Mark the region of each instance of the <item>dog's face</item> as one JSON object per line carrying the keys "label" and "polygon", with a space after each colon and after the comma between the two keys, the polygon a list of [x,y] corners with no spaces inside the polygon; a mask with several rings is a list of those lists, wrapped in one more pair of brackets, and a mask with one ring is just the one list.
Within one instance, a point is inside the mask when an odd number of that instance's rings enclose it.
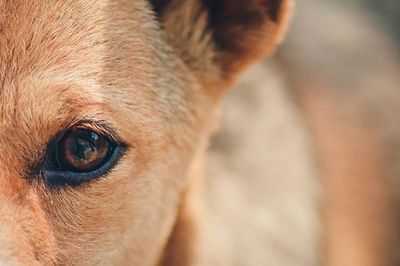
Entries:
{"label": "dog's face", "polygon": [[176,219],[178,207],[189,184],[188,172],[195,157],[204,150],[220,95],[242,69],[255,59],[271,52],[278,41],[285,25],[289,1],[167,1],[78,1],[0,0],[0,262],[27,264],[119,264],[129,262],[133,265],[150,265],[159,260]]}

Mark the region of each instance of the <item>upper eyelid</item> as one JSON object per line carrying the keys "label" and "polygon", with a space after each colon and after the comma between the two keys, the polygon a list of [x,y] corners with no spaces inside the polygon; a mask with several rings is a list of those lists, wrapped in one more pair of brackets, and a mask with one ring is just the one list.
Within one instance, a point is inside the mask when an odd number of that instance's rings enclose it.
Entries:
{"label": "upper eyelid", "polygon": [[68,131],[74,128],[88,130],[92,131],[100,135],[107,137],[112,141],[121,145],[128,146],[126,141],[122,140],[124,139],[118,135],[115,129],[108,123],[103,120],[98,120],[87,119],[83,120],[79,120],[64,127],[56,134],[51,138],[47,146],[47,150],[58,143],[65,135]]}
{"label": "upper eyelid", "polygon": [[82,129],[92,131],[100,135],[101,135],[105,136],[109,138],[113,141],[122,144],[126,142],[122,140],[122,139],[111,126],[107,123],[103,121],[83,120],[76,123],[65,130],[65,132],[73,128]]}

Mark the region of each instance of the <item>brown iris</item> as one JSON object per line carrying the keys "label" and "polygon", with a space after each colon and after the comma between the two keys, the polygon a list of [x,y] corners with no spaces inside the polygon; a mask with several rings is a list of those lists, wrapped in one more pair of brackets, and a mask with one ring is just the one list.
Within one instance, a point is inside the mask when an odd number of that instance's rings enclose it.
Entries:
{"label": "brown iris", "polygon": [[112,146],[109,139],[92,131],[83,129],[71,129],[66,133],[58,144],[57,151],[57,160],[60,167],[66,170],[74,172],[90,172],[102,166],[108,159]]}

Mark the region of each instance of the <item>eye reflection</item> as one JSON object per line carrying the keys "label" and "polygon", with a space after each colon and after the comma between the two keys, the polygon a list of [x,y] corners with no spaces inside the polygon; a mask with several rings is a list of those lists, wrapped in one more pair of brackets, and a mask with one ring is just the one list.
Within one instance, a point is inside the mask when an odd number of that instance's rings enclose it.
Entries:
{"label": "eye reflection", "polygon": [[71,129],[66,133],[57,146],[56,157],[58,166],[63,170],[75,172],[90,172],[102,166],[109,156],[113,148],[110,140],[106,137],[89,130],[79,129]]}

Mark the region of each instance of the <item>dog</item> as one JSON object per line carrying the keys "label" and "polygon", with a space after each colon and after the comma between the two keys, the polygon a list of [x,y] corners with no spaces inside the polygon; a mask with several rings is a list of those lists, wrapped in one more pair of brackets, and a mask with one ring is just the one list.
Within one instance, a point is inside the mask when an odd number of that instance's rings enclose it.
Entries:
{"label": "dog", "polygon": [[293,4],[290,0],[212,1],[186,0],[99,0],[95,1],[69,0],[52,1],[26,0],[0,0],[0,263],[6,265],[199,265],[205,248],[202,244],[202,205],[200,197],[202,164],[209,137],[216,129],[219,108],[222,97],[235,82],[241,72],[254,62],[270,55],[283,39]]}

